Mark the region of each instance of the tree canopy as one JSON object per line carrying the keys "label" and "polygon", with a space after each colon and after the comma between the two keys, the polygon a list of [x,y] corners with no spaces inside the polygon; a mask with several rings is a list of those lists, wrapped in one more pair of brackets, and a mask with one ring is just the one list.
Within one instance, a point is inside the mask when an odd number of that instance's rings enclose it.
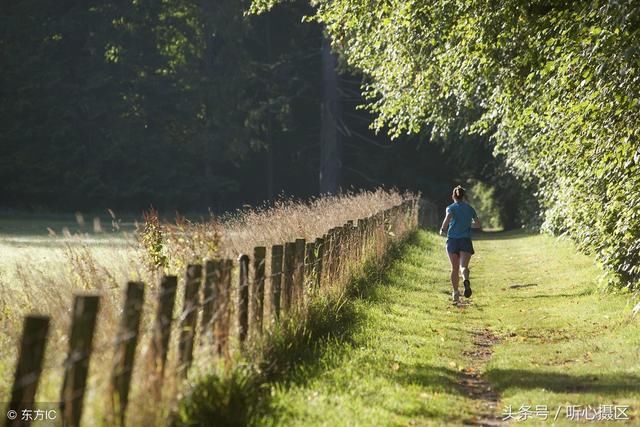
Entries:
{"label": "tree canopy", "polygon": [[[370,111],[377,115],[372,127],[387,130],[393,137],[429,128],[435,137],[455,132],[489,135],[495,143],[495,154],[504,156],[508,166],[522,181],[535,186],[542,210],[543,228],[573,237],[584,250],[593,251],[614,276],[617,282],[630,287],[640,280],[640,152],[638,123],[640,118],[640,1],[573,1],[553,0],[488,2],[481,0],[442,0],[429,2],[414,0],[317,0],[315,19],[323,23],[345,62],[369,77],[362,87]],[[253,12],[268,10],[277,0],[253,0]]]}
{"label": "tree canopy", "polygon": [[[259,203],[281,194],[304,198],[318,193],[322,91],[321,49],[323,37],[319,23],[301,23],[301,17],[314,12],[305,0],[287,4],[263,16],[246,15],[249,1],[226,0],[212,1],[195,0],[118,2],[114,0],[100,0],[89,3],[76,0],[27,0],[0,3],[0,208],[54,211],[115,209],[120,212],[137,212],[152,205],[165,213],[233,209],[245,203]],[[447,159],[458,156],[456,146],[422,145],[422,137],[400,138],[395,145],[369,131],[370,114],[355,107],[363,102],[359,87],[362,77],[342,71],[339,80],[339,102],[344,112],[337,129],[343,141],[341,186],[344,190],[385,186],[422,191],[431,198],[446,197],[453,182],[480,177],[491,148],[479,140],[456,175],[450,176]]]}
{"label": "tree canopy", "polygon": [[[282,146],[299,144],[303,130],[291,111],[311,116],[316,114],[317,104],[313,97],[314,60],[300,60],[319,44],[320,34],[317,28],[299,25],[298,14],[285,11],[275,17],[250,19],[243,14],[247,3],[235,1],[214,2],[187,0],[154,2],[144,0],[126,3],[108,0],[89,3],[73,1],[26,1],[0,5],[0,198],[2,207],[81,208],[140,208],[150,206],[190,209],[239,200],[247,185],[242,170],[267,145],[266,124],[268,116],[273,124],[271,131]],[[266,38],[267,26],[271,20],[278,22]],[[253,180],[262,169],[253,168]],[[274,46],[267,55],[267,46],[270,41]]]}

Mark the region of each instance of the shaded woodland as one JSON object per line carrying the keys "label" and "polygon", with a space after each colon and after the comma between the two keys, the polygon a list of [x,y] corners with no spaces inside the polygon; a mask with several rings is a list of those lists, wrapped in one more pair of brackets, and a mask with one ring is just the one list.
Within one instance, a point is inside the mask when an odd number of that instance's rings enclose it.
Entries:
{"label": "shaded woodland", "polygon": [[[102,210],[106,208],[135,213],[152,205],[164,211],[220,211],[247,204],[257,204],[282,196],[303,198],[323,193],[384,186],[418,191],[445,204],[452,184],[483,182],[495,190],[502,223],[507,226],[519,225],[516,182],[494,156],[488,138],[447,137],[430,142],[430,130],[391,142],[386,134],[370,131],[371,114],[356,107],[363,104],[361,85],[366,79],[332,55],[320,24],[301,19],[315,12],[306,2],[292,2],[259,16],[246,14],[249,2],[233,1],[204,2],[188,0],[156,2],[142,0],[133,2],[25,1],[0,5],[0,204],[2,208],[39,211]],[[322,110],[333,101],[333,111]]]}

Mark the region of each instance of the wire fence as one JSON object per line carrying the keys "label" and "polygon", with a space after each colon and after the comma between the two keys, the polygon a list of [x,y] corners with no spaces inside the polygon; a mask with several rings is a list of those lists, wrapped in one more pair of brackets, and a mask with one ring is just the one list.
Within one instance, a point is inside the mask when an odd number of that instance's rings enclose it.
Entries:
{"label": "wire fence", "polygon": [[[300,239],[268,247],[256,247],[252,257],[243,254],[237,260],[219,259],[187,266],[181,287],[176,276],[162,276],[154,301],[144,301],[145,284],[133,281],[127,284],[118,332],[113,341],[94,347],[93,342],[101,295],[75,295],[67,356],[61,366],[45,366],[43,362],[50,320],[47,316],[25,316],[23,331],[8,411],[18,411],[34,401],[42,371],[58,368],[64,374],[60,397],[60,413],[63,425],[70,427],[81,425],[83,406],[91,357],[111,352],[114,358],[103,385],[109,397],[103,412],[107,425],[126,425],[132,376],[139,364],[135,364],[136,356],[143,357],[153,395],[161,395],[163,383],[168,378],[167,367],[169,355],[176,360],[175,376],[181,378],[187,376],[199,347],[214,358],[230,360],[233,351],[240,351],[284,320],[303,314],[314,293],[343,291],[353,276],[365,263],[381,259],[391,243],[403,238],[419,224],[420,199],[413,199],[369,217],[347,222],[310,242]],[[141,321],[145,307],[154,307],[152,320],[144,327]],[[7,420],[6,426],[26,425],[19,415],[15,420]],[[148,344],[145,354],[141,354],[140,342],[144,339]],[[182,307],[175,306],[181,299]]]}

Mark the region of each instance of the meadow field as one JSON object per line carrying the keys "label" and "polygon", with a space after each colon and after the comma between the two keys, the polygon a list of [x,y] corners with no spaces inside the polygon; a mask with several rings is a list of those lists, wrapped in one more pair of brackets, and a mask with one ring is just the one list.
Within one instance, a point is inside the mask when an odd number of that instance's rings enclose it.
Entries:
{"label": "meadow field", "polygon": [[[119,221],[114,218],[86,221],[78,214],[66,216],[3,216],[0,220],[0,276],[2,324],[0,339],[0,395],[9,396],[22,328],[23,315],[36,313],[50,316],[51,322],[42,375],[38,389],[37,400],[41,402],[57,402],[64,372],[65,356],[69,345],[70,313],[75,294],[98,294],[101,298],[90,366],[83,418],[93,420],[91,425],[105,423],[105,394],[109,379],[108,372],[114,356],[114,340],[121,317],[124,289],[128,281],[140,281],[147,284],[145,301],[157,300],[160,275],[174,274],[179,277],[180,287],[184,286],[184,273],[188,264],[197,264],[209,259],[237,259],[240,254],[252,254],[255,246],[269,246],[301,238],[312,242],[332,228],[340,226],[353,219],[366,218],[409,199],[414,195],[379,190],[314,199],[306,202],[283,200],[270,206],[233,212],[220,217],[202,218],[195,220],[179,217],[172,221],[161,220],[156,212],[148,212],[136,222]],[[144,403],[149,379],[144,373],[145,358],[149,351],[154,307],[150,302],[143,309],[139,348],[142,355],[136,358],[136,367],[133,381],[132,406],[149,409]],[[181,384],[180,378],[172,377],[163,388],[167,401],[155,415],[161,418],[173,410]],[[132,422],[136,424],[150,413],[136,410]],[[180,368],[174,356],[168,357],[172,372]],[[183,291],[178,291],[176,307],[182,307]]]}

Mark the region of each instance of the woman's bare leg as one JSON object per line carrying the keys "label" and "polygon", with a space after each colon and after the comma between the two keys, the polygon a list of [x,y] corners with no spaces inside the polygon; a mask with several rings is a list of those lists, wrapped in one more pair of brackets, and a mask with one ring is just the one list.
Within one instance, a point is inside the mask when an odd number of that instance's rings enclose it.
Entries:
{"label": "woman's bare leg", "polygon": [[460,252],[459,260],[460,266],[460,271],[463,277],[463,280],[469,280],[469,268],[468,268],[472,254],[468,252]]}
{"label": "woman's bare leg", "polygon": [[459,278],[460,260],[460,256],[455,253],[451,253],[447,252],[450,261],[451,267],[451,283],[454,291],[458,293]]}

